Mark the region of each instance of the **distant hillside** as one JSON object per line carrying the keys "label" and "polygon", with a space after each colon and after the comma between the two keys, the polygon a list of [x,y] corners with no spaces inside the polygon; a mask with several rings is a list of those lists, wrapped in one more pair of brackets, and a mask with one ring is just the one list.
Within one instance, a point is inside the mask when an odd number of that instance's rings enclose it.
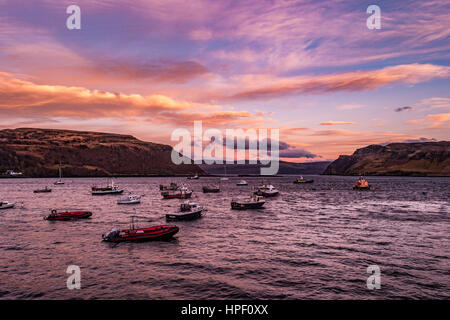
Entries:
{"label": "distant hillside", "polygon": [[132,136],[115,134],[92,132],[84,132],[61,130],[20,128],[22,129],[14,129],[0,130],[0,173],[3,174],[7,170],[22,171],[25,176],[36,177],[57,177],[59,162],[62,161],[63,175],[75,177],[82,176],[170,175],[182,175],[205,174],[197,165],[174,165],[171,160],[172,146],[140,141]]}
{"label": "distant hillside", "polygon": [[[290,162],[280,161],[279,170],[278,174],[304,175],[309,174],[322,174],[327,167],[331,162],[329,161],[310,162],[304,163],[296,163]],[[260,175],[260,168],[264,166],[260,164],[227,164],[226,166],[227,174],[232,175]],[[225,165],[216,164],[210,165],[203,164],[199,165],[203,170],[209,174],[216,175],[224,175],[225,171],[224,167]]]}
{"label": "distant hillside", "polygon": [[377,145],[371,145],[364,148],[358,149],[350,156],[342,155],[328,166],[324,173],[327,175],[388,175],[411,176],[450,176],[450,141],[442,141],[440,142],[412,143],[392,143],[385,146]]}

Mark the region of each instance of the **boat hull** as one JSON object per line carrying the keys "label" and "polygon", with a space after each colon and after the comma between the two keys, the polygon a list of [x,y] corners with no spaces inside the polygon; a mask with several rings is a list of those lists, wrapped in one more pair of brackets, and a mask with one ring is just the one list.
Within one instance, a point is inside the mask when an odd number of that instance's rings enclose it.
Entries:
{"label": "boat hull", "polygon": [[0,206],[0,210],[2,210],[14,208],[15,204],[6,204],[8,205],[4,205]]}
{"label": "boat hull", "polygon": [[53,191],[50,189],[46,190],[35,190],[32,192],[37,193],[49,193]]}
{"label": "boat hull", "polygon": [[267,197],[265,198],[270,197],[274,197],[279,195],[279,192],[278,191],[272,192],[257,191],[253,194],[260,196]]}
{"label": "boat hull", "polygon": [[314,180],[304,180],[302,181],[295,181],[292,183],[297,184],[307,184],[314,183]]}
{"label": "boat hull", "polygon": [[232,202],[231,203],[231,208],[234,210],[241,210],[254,209],[258,209],[262,208],[265,203],[265,202],[246,203]]}
{"label": "boat hull", "polygon": [[354,185],[353,190],[366,191],[370,190],[371,187],[369,186],[363,187],[359,186],[355,186]]}
{"label": "boat hull", "polygon": [[101,195],[114,195],[121,194],[125,191],[121,189],[121,190],[102,191],[92,191],[91,194],[96,196]]}
{"label": "boat hull", "polygon": [[202,217],[202,211],[204,210],[197,210],[197,211],[181,213],[170,214],[166,214],[166,221],[185,221],[194,220]]}
{"label": "boat hull", "polygon": [[192,192],[188,192],[190,193],[173,194],[162,194],[162,195],[164,199],[186,199],[191,198],[192,194]]}
{"label": "boat hull", "polygon": [[156,227],[146,228],[134,230],[124,230],[119,233],[124,234],[120,236],[111,238],[106,237],[103,234],[103,241],[108,242],[115,242],[113,243],[122,242],[133,242],[165,240],[172,238],[180,229],[176,226],[160,226]]}
{"label": "boat hull", "polygon": [[59,214],[55,215],[50,215],[44,218],[44,220],[53,221],[63,221],[80,219],[84,219],[88,218],[92,216],[92,213],[88,211],[78,211],[76,212],[63,212]]}

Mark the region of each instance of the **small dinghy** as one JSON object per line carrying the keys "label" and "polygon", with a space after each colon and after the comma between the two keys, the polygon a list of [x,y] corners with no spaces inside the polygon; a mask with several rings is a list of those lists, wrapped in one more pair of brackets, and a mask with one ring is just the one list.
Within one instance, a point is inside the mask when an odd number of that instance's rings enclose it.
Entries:
{"label": "small dinghy", "polygon": [[121,194],[125,191],[123,189],[119,188],[119,186],[114,184],[112,180],[111,182],[108,186],[104,187],[100,187],[94,186],[91,188],[91,194],[94,195],[106,195],[117,194]]}
{"label": "small dinghy", "polygon": [[201,218],[204,207],[200,206],[195,203],[191,203],[188,201],[180,205],[180,210],[179,212],[170,214],[166,214],[166,220],[169,221],[181,221],[192,220],[196,219]]}
{"label": "small dinghy", "polygon": [[360,190],[364,191],[365,190],[370,190],[370,186],[366,179],[362,177],[360,177],[358,181],[357,181],[353,187],[353,190]]}
{"label": "small dinghy", "polygon": [[168,225],[154,226],[146,228],[136,228],[133,222],[129,229],[120,230],[116,228],[114,228],[110,231],[102,235],[103,241],[110,242],[140,241],[164,240],[172,238],[179,230],[178,226],[172,225]]}
{"label": "small dinghy", "polygon": [[182,187],[177,190],[173,191],[165,191],[161,192],[161,196],[162,195],[164,199],[187,199],[191,197],[192,195],[192,190],[190,190],[186,187]]}
{"label": "small dinghy", "polygon": [[203,193],[219,193],[220,191],[220,187],[217,185],[207,185],[209,186],[204,186],[202,187]]}
{"label": "small dinghy", "polygon": [[0,210],[14,208],[15,204],[16,203],[11,203],[7,201],[0,201]]}
{"label": "small dinghy", "polygon": [[47,193],[52,192],[52,189],[51,189],[47,187],[43,188],[45,189],[39,189],[32,191],[35,193]]}
{"label": "small dinghy", "polygon": [[236,210],[257,209],[262,208],[265,203],[265,200],[262,200],[260,196],[258,196],[254,195],[249,198],[238,200],[232,200],[231,203],[231,208],[235,210]]}
{"label": "small dinghy", "polygon": [[301,184],[314,183],[314,180],[313,179],[307,180],[309,179],[304,179],[303,176],[300,176],[300,178],[298,178],[292,183],[297,184]]}
{"label": "small dinghy", "polygon": [[141,196],[135,195],[129,195],[122,198],[117,201],[118,204],[139,204],[141,201]]}
{"label": "small dinghy", "polygon": [[197,174],[194,176],[186,178],[190,180],[195,180],[199,179],[199,176]]}
{"label": "small dinghy", "polygon": [[70,210],[63,210],[59,211],[55,209],[53,209],[49,215],[45,217],[44,216],[44,220],[55,221],[60,221],[78,219],[82,219],[91,217],[93,212],[81,210],[68,211]]}
{"label": "small dinghy", "polygon": [[272,185],[263,185],[259,187],[258,187],[256,191],[253,193],[256,195],[266,197],[273,197],[278,195],[279,193],[279,191]]}
{"label": "small dinghy", "polygon": [[240,186],[248,186],[248,185],[247,181],[243,180],[242,180],[235,185]]}
{"label": "small dinghy", "polygon": [[168,190],[176,190],[180,187],[175,183],[171,182],[170,185],[163,185],[161,183],[159,187],[161,191]]}

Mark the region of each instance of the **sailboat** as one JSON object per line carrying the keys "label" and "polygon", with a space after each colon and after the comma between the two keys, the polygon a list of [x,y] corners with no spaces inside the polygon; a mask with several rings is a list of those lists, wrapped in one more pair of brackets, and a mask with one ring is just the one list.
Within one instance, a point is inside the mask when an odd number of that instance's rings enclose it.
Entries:
{"label": "sailboat", "polygon": [[64,182],[62,180],[62,172],[61,163],[60,161],[59,168],[59,180],[54,182],[54,185],[64,185]]}
{"label": "sailboat", "polygon": [[226,175],[219,180],[223,181],[227,181],[229,180],[227,176],[226,164],[225,162],[224,167],[225,174],[223,175]]}

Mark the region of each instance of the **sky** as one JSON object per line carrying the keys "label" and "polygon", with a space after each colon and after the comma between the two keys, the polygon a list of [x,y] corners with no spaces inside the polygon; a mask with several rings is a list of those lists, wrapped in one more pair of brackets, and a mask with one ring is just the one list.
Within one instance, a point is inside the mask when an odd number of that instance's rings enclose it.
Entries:
{"label": "sky", "polygon": [[[330,160],[371,144],[402,142],[450,140],[450,1],[313,1],[143,0],[126,1],[114,0],[33,0],[0,0],[0,129],[24,127],[69,129],[130,134],[142,140],[175,145],[170,134],[179,127],[193,131],[194,121],[203,121],[203,128],[232,129],[279,129],[281,154],[283,160],[299,162]],[[66,8],[74,3],[81,9],[81,29],[68,29]],[[381,11],[381,29],[368,29],[366,21],[372,14],[365,12],[370,5],[378,5]]]}

